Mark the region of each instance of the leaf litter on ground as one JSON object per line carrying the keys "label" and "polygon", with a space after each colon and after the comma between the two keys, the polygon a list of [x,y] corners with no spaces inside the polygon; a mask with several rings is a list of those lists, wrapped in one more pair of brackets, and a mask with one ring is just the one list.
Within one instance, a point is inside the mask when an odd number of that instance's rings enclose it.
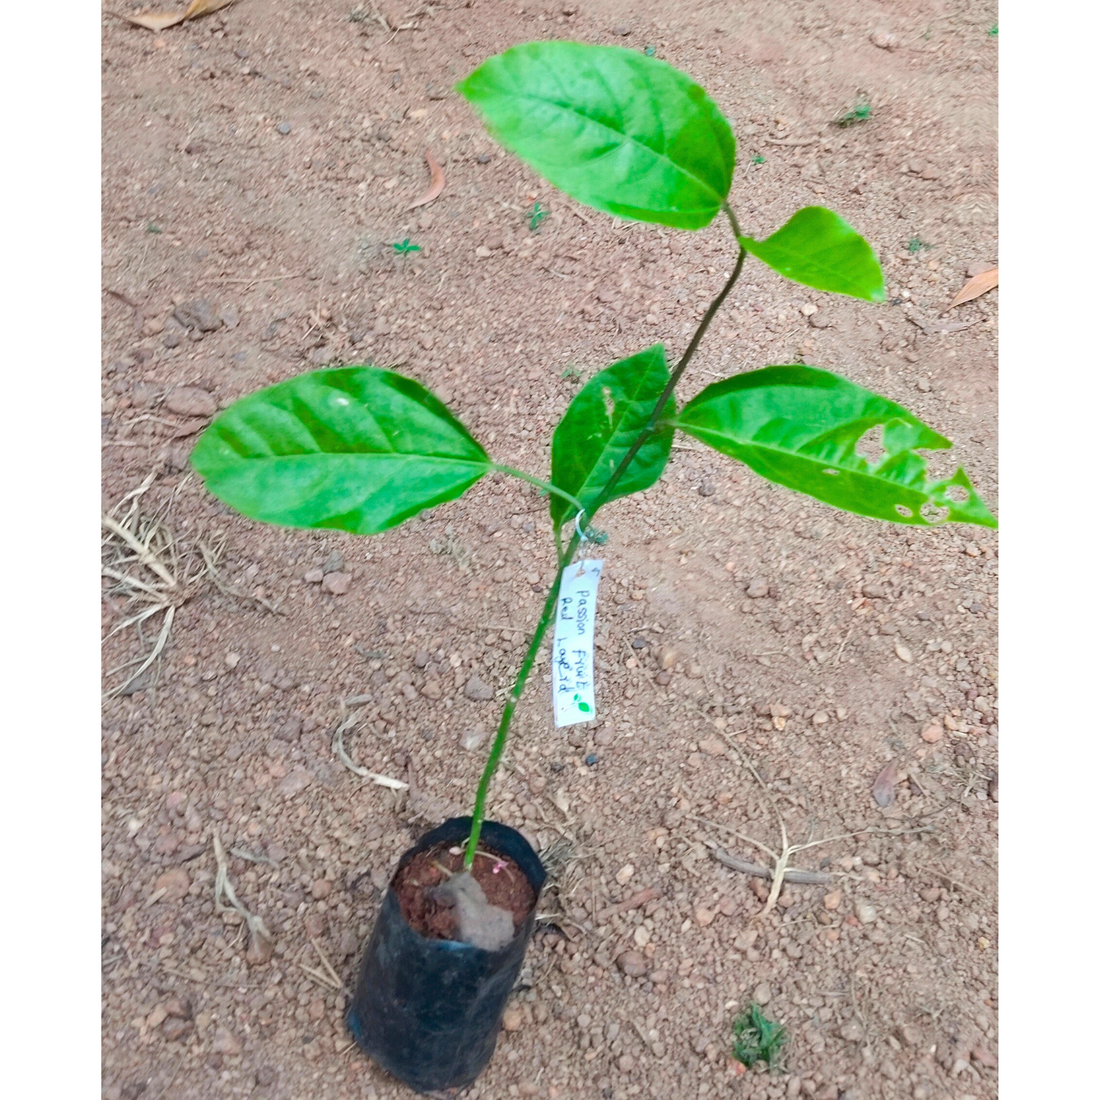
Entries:
{"label": "leaf litter on ground", "polygon": [[899,773],[895,761],[890,761],[879,773],[872,786],[872,794],[877,805],[881,808],[887,808],[895,802],[896,796],[896,785]]}
{"label": "leaf litter on ground", "polygon": [[214,12],[231,4],[235,0],[192,0],[191,4],[185,9],[169,12],[145,12],[136,14],[118,13],[123,19],[135,25],[157,32],[191,19]]}
{"label": "leaf litter on ground", "polygon": [[445,175],[441,167],[434,158],[430,150],[426,148],[425,156],[430,172],[430,185],[427,191],[419,198],[409,205],[408,211],[428,204],[438,197],[443,191],[446,180]]}
{"label": "leaf litter on ground", "polygon": [[969,280],[960,290],[950,304],[949,309],[970,301],[999,286],[999,267],[994,267],[988,271],[980,273]]}

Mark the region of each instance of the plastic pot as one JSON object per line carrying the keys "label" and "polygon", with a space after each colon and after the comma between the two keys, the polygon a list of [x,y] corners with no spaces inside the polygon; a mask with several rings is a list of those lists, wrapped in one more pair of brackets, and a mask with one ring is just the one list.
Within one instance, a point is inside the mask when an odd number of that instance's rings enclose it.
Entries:
{"label": "plastic pot", "polygon": [[[493,1055],[506,1002],[518,976],[534,925],[535,906],[508,946],[494,953],[464,943],[426,938],[411,928],[402,914],[391,879],[362,962],[358,986],[346,1015],[348,1030],[363,1051],[394,1076],[419,1092],[470,1086]],[[519,832],[502,824],[485,821],[478,845],[510,858],[527,878],[537,900],[547,874],[539,858]],[[401,857],[398,870],[420,852],[440,844],[462,844],[469,835],[470,817],[452,818],[428,833]]]}

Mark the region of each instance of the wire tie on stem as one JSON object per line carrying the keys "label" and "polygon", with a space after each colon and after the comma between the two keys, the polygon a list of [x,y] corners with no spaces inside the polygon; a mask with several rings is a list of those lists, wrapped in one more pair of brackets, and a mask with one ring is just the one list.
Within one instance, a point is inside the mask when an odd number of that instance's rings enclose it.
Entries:
{"label": "wire tie on stem", "polygon": [[582,518],[584,515],[584,510],[580,509],[577,514],[576,521],[576,530],[581,543],[589,541],[589,539],[584,530],[582,522]]}

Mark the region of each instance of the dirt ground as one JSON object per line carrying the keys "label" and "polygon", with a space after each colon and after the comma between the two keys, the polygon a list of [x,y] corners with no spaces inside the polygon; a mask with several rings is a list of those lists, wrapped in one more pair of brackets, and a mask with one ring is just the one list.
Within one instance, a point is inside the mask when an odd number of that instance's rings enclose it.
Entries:
{"label": "dirt ground", "polygon": [[[351,1048],[341,1018],[360,951],[395,860],[426,827],[469,807],[493,726],[555,564],[545,501],[523,482],[485,478],[466,497],[374,539],[263,527],[226,512],[187,471],[187,451],[217,405],[322,363],[395,364],[439,393],[499,461],[548,476],[550,434],[581,378],[660,339],[675,357],[733,260],[723,224],[692,235],[625,223],[577,207],[495,146],[450,86],[486,56],[529,38],[560,37],[654,49],[709,89],[740,139],[733,202],[746,233],[769,234],[800,206],[822,202],[851,220],[883,256],[892,300],[881,307],[801,290],[752,261],[686,377],[683,397],[729,372],[801,360],[835,370],[906,405],[957,444],[936,470],[962,463],[993,510],[996,506],[996,291],[953,312],[969,329],[938,333],[933,326],[968,271],[996,261],[996,8],[990,1],[647,3],[477,0],[442,4],[240,0],[217,14],[155,34],[104,17],[104,508],[153,539],[165,576],[124,558],[120,536],[105,531],[105,562],[153,590],[150,618],[133,625],[135,587],[105,580],[105,691],[118,689],[163,638],[159,659],[103,708],[103,1095],[113,1100],[233,1097],[382,1100],[411,1094]],[[600,513],[609,535],[598,612],[598,722],[557,732],[550,717],[545,656],[522,703],[491,814],[526,830],[555,873],[494,1060],[468,1096],[680,1100],[723,1096],[957,1100],[996,1096],[997,535],[984,529],[884,527],[799,497],[684,439],[657,487]],[[790,1032],[783,1072],[739,1075],[729,1055],[731,1019],[753,997]],[[791,866],[830,874],[828,883],[788,886],[765,917],[766,882],[718,863],[715,852],[766,864],[780,845],[779,813],[792,843],[828,841],[791,856]],[[216,834],[239,902],[271,931],[274,952],[252,945],[241,915],[215,908]],[[398,792],[353,774],[333,750],[333,732],[350,718],[342,741],[353,764],[411,784]],[[428,207],[407,209],[427,187],[426,147],[445,168],[447,187]],[[896,766],[896,801],[880,809],[871,786],[889,762]],[[866,97],[871,120],[841,130],[830,123]],[[617,914],[607,910],[651,887],[650,901]],[[550,210],[536,234],[527,224],[535,200]],[[400,258],[389,245],[408,237],[422,250]]]}

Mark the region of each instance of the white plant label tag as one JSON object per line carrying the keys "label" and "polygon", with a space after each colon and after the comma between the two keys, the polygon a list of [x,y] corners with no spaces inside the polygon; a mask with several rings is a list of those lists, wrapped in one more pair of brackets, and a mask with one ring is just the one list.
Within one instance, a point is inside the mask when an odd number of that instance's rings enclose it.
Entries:
{"label": "white plant label tag", "polygon": [[602,571],[603,560],[574,562],[566,569],[559,592],[552,655],[552,674],[551,679],[555,726],[560,727],[590,721],[596,717],[594,683],[594,628],[597,588]]}

